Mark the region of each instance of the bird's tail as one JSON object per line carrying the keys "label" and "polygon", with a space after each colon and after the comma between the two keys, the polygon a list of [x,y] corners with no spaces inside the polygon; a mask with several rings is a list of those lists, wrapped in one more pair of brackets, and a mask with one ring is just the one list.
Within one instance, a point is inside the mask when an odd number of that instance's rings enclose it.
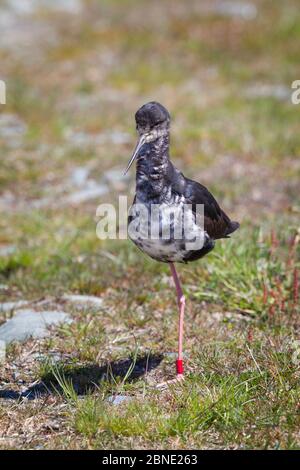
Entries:
{"label": "bird's tail", "polygon": [[230,221],[230,223],[227,228],[226,233],[225,235],[227,236],[236,231],[240,226],[239,222],[235,221]]}

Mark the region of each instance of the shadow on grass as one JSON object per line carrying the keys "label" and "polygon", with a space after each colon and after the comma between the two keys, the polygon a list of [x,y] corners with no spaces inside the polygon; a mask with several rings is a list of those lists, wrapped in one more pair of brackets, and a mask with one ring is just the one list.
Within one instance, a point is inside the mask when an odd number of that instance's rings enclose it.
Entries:
{"label": "shadow on grass", "polygon": [[[145,355],[137,357],[135,362],[131,359],[126,359],[110,362],[103,366],[99,366],[95,364],[84,366],[63,366],[59,367],[60,373],[64,375],[65,380],[72,384],[77,395],[85,395],[97,389],[101,389],[101,382],[114,384],[119,383],[123,380],[127,383],[133,383],[138,380],[153,369],[157,368],[161,362],[164,356],[161,354]],[[29,400],[33,400],[52,393],[60,393],[61,389],[54,372],[51,371],[42,376],[41,381],[21,393],[11,390],[0,390],[0,399],[9,399],[16,400],[24,398]]]}

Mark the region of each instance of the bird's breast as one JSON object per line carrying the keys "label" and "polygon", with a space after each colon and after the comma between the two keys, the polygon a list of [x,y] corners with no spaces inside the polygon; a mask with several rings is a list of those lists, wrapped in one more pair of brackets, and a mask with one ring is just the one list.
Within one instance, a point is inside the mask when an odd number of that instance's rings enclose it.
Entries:
{"label": "bird's breast", "polygon": [[137,196],[133,205],[130,209],[129,218],[128,232],[131,239],[140,249],[151,257],[159,261],[172,262],[183,262],[188,254],[191,250],[198,250],[202,248],[205,242],[205,232],[195,221],[195,217],[190,207],[186,206],[184,197],[171,192],[171,188],[164,187],[164,188],[159,198],[153,198],[151,202]]}

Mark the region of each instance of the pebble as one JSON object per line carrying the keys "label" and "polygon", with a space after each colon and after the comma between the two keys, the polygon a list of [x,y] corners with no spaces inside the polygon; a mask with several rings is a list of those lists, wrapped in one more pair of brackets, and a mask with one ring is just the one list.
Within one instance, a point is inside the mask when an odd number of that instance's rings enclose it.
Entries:
{"label": "pebble", "polygon": [[88,167],[76,167],[72,172],[70,178],[70,182],[76,186],[81,187],[85,185],[87,181],[90,170]]}
{"label": "pebble", "polygon": [[215,12],[223,16],[236,17],[241,18],[245,20],[252,20],[256,18],[257,14],[257,7],[253,3],[228,0],[223,0],[225,1],[220,1],[215,4],[213,8]]}
{"label": "pebble", "polygon": [[[54,197],[46,197],[28,202],[26,207],[29,207],[35,209],[41,209],[45,207],[52,207],[52,208],[70,205],[77,205],[95,199],[108,193],[109,189],[107,185],[102,183],[98,183],[94,180],[89,179],[86,183],[86,187],[77,190],[66,194],[61,194],[58,190],[56,195],[54,190]],[[0,207],[7,208],[10,203],[13,207],[14,201],[8,201],[0,197]],[[22,204],[18,207],[23,208]]]}
{"label": "pebble", "polygon": [[40,8],[48,8],[52,10],[58,11],[62,11],[74,14],[80,13],[82,5],[80,0],[62,0],[58,1],[48,0],[10,0],[9,5],[11,10],[13,10],[16,14],[21,15],[26,15],[33,14]]}
{"label": "pebble", "polygon": [[89,201],[90,200],[95,199],[108,193],[108,187],[104,184],[98,183],[100,184],[95,184],[95,186],[93,187],[76,191],[65,196],[61,199],[63,204],[78,204]]}
{"label": "pebble", "polygon": [[5,246],[1,246],[0,249],[0,256],[7,256],[15,252],[16,250],[16,246],[14,245],[7,245]]}
{"label": "pebble", "polygon": [[9,343],[15,341],[24,341],[31,337],[36,338],[40,338],[48,336],[49,332],[47,327],[51,325],[57,325],[63,323],[69,323],[72,321],[69,315],[62,311],[40,311],[40,312],[29,309],[25,309],[17,312],[14,317],[13,317],[0,326],[0,340]]}
{"label": "pebble", "polygon": [[85,295],[81,295],[65,294],[62,299],[75,303],[84,304],[89,306],[100,307],[103,305],[103,299],[99,298],[100,297]]}
{"label": "pebble", "polygon": [[274,98],[278,100],[282,101],[290,99],[291,93],[290,89],[284,85],[278,84],[263,84],[259,83],[257,84],[253,84],[247,88],[246,88],[245,92],[245,96],[252,99],[259,98]]}
{"label": "pebble", "polygon": [[113,405],[117,405],[115,406],[122,404],[122,403],[130,401],[132,398],[132,397],[124,395],[117,395],[113,396],[109,396],[107,399],[107,402],[111,403]]}
{"label": "pebble", "polygon": [[9,312],[24,306],[27,305],[28,305],[29,302],[25,300],[19,300],[21,301],[12,302],[8,302],[0,303],[0,312]]}
{"label": "pebble", "polygon": [[126,144],[132,141],[130,134],[124,132],[116,131],[108,131],[96,134],[93,134],[82,131],[76,131],[72,129],[65,129],[65,137],[69,144],[75,147],[84,148],[88,148],[92,146],[105,145],[109,144],[118,145]]}

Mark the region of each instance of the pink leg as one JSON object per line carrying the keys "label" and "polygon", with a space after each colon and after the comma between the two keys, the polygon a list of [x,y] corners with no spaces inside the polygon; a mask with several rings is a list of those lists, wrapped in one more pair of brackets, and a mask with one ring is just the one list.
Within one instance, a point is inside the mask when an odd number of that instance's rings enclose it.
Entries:
{"label": "pink leg", "polygon": [[170,262],[170,266],[176,289],[179,311],[179,325],[178,348],[178,357],[176,363],[176,370],[177,374],[175,378],[161,383],[156,386],[158,388],[162,388],[166,386],[171,385],[180,381],[184,379],[183,373],[184,369],[183,368],[183,354],[182,356],[183,348],[183,324],[184,320],[185,300],[181,286],[174,264]]}
{"label": "pink leg", "polygon": [[174,263],[170,263],[170,266],[176,289],[179,311],[179,325],[178,348],[178,358],[176,362],[176,369],[178,375],[182,375],[184,371],[183,364],[183,325],[184,321],[185,301],[185,297],[182,290],[181,286],[180,281],[177,274]]}

